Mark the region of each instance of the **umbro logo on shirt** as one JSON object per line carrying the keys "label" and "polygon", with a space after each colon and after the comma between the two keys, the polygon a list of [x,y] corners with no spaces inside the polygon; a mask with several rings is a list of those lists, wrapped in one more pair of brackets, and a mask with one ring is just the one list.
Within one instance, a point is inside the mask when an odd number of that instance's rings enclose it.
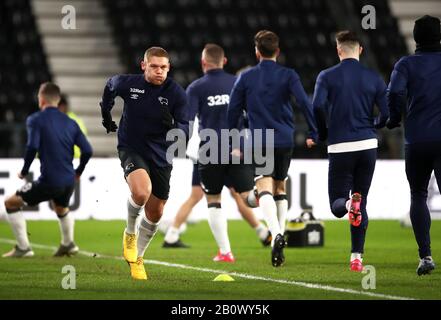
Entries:
{"label": "umbro logo on shirt", "polygon": [[139,94],[144,94],[145,92],[145,91],[143,88],[142,90],[137,88],[130,88],[130,93],[131,91],[130,98],[136,100],[139,98]]}

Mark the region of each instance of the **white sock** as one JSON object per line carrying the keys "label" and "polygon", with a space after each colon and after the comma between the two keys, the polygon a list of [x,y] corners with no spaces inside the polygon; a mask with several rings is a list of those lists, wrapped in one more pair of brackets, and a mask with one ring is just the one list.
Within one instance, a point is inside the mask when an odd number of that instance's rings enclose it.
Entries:
{"label": "white sock", "polygon": [[272,245],[277,234],[281,234],[280,224],[279,223],[277,215],[277,207],[274,200],[272,195],[270,194],[264,194],[261,198],[260,196],[259,203],[261,208],[266,222],[269,229],[273,237]]}
{"label": "white sock", "polygon": [[145,253],[145,252],[154,236],[157,231],[160,222],[154,223],[148,220],[145,215],[144,215],[139,226],[138,238],[137,242],[138,256],[143,257]]}
{"label": "white sock", "polygon": [[260,221],[258,225],[255,229],[256,233],[260,240],[265,240],[268,234],[268,228],[261,222]]}
{"label": "white sock", "polygon": [[346,205],[345,205],[348,212],[350,209],[351,203],[351,199],[350,199],[346,201]]}
{"label": "white sock", "polygon": [[286,222],[286,218],[288,210],[288,200],[284,199],[282,200],[277,200],[275,201],[277,209],[277,213],[281,231],[282,236],[283,235],[285,230]]}
{"label": "white sock", "polygon": [[126,233],[131,234],[135,234],[136,226],[136,222],[140,212],[143,207],[136,204],[132,198],[132,196],[129,196],[127,203],[127,208],[128,212],[127,221]]}
{"label": "white sock", "polygon": [[0,199],[0,215],[5,214],[7,214],[6,207],[3,199]]}
{"label": "white sock", "polygon": [[6,221],[7,219],[7,213],[4,201],[2,200],[4,199],[0,199],[0,221]]}
{"label": "white sock", "polygon": [[16,238],[18,247],[23,250],[30,248],[29,239],[28,241],[26,222],[22,213],[23,212],[19,212],[8,214],[8,219],[11,226],[14,234]]}
{"label": "white sock", "polygon": [[246,203],[250,208],[254,208],[258,207],[258,201],[255,195],[254,190],[251,190],[248,194]]}
{"label": "white sock", "polygon": [[231,252],[230,241],[229,241],[227,224],[227,220],[226,216],[222,212],[221,207],[208,207],[208,220],[212,233],[219,248],[221,254],[226,254]]}
{"label": "white sock", "polygon": [[180,234],[179,229],[172,226],[171,225],[167,231],[166,235],[164,239],[165,242],[170,243],[174,243],[178,241],[179,240],[179,236]]}
{"label": "white sock", "polygon": [[362,263],[362,257],[361,253],[351,253],[351,257],[350,260],[351,262],[355,260],[356,259],[360,260]]}
{"label": "white sock", "polygon": [[74,238],[74,219],[73,215],[69,212],[64,216],[59,218],[59,223],[61,235],[61,245],[66,246],[73,242]]}

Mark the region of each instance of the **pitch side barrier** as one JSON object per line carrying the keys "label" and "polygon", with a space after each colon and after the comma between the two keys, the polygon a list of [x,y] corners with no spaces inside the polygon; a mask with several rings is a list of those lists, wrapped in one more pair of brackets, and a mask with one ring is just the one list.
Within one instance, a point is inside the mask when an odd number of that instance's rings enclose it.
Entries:
{"label": "pitch side barrier", "polygon": [[[119,159],[113,158],[92,158],[87,166],[79,182],[71,199],[71,211],[75,213],[76,219],[95,219],[106,220],[126,218],[126,201],[129,191],[124,179]],[[325,220],[334,219],[329,208],[327,185],[328,160],[309,160],[294,159],[290,167],[288,185],[289,208],[288,219],[296,218],[303,212],[312,210],[316,218]],[[410,204],[410,193],[404,169],[404,160],[378,160],[368,200],[367,208],[370,219],[401,219],[408,213]],[[181,205],[190,194],[193,163],[190,159],[175,159],[170,184],[171,188],[169,200],[166,205],[163,220],[172,219]],[[23,159],[0,159],[0,199],[13,193],[25,183],[16,176],[23,164]],[[26,207],[24,211],[26,218],[35,220],[56,219],[55,214],[51,211],[48,203],[43,203],[35,207]],[[430,182],[428,203],[434,219],[441,218],[441,200],[434,177]],[[228,191],[224,188],[222,206],[229,219],[241,219],[235,203]],[[207,219],[206,201],[202,200],[194,209],[191,215],[192,220]],[[30,168],[29,181],[39,176],[40,164],[37,158]],[[263,218],[259,208],[255,210],[257,217]]]}

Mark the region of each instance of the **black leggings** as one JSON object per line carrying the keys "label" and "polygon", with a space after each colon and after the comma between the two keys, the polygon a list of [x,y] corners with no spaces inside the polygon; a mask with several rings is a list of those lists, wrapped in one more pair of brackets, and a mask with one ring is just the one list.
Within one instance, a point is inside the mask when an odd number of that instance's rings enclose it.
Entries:
{"label": "black leggings", "polygon": [[362,195],[361,209],[362,219],[361,225],[357,227],[351,226],[352,252],[364,253],[364,248],[365,236],[368,225],[368,217],[366,209],[367,198],[375,168],[377,149],[371,149],[354,152],[336,153],[329,153],[328,191],[331,210],[334,215],[339,218],[343,217],[347,213],[346,202],[349,198],[349,192],[355,193],[357,192]]}
{"label": "black leggings", "polygon": [[431,255],[430,238],[431,216],[427,205],[428,187],[432,172],[434,171],[439,190],[441,187],[441,141],[431,142],[408,144],[405,148],[406,173],[410,188],[411,194],[410,216],[415,236],[419,249],[419,254],[420,258]]}

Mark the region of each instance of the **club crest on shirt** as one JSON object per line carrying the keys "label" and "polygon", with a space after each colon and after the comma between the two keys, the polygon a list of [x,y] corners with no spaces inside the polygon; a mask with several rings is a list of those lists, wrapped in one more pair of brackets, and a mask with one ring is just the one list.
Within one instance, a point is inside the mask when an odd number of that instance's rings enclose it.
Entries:
{"label": "club crest on shirt", "polygon": [[158,98],[158,99],[162,106],[163,105],[167,105],[168,107],[168,99],[161,96],[159,97]]}
{"label": "club crest on shirt", "polygon": [[132,163],[128,163],[130,164],[126,165],[125,170],[126,172],[133,168],[134,166],[134,164]]}

